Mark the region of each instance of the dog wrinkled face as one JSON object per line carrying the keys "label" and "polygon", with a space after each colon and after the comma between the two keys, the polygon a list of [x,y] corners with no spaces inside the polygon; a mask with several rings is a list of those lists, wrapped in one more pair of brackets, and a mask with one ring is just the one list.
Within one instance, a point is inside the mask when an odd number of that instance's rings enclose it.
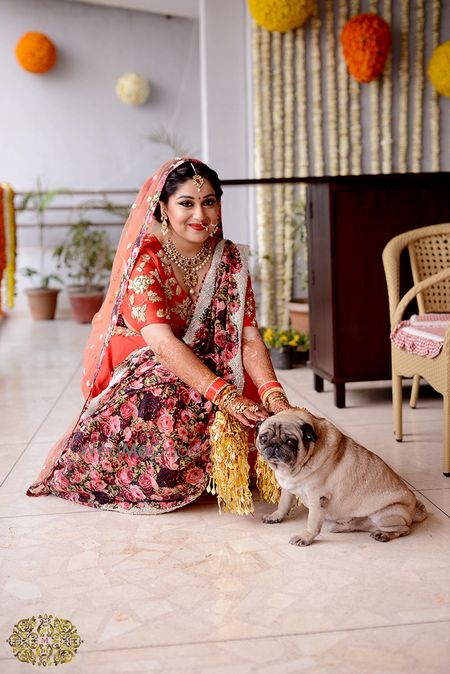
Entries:
{"label": "dog wrinkled face", "polygon": [[301,422],[276,419],[281,415],[276,415],[267,419],[257,428],[256,447],[266,461],[272,465],[285,464],[292,467],[299,461],[303,461],[308,451],[310,443],[317,441],[317,435],[311,425],[302,421]]}

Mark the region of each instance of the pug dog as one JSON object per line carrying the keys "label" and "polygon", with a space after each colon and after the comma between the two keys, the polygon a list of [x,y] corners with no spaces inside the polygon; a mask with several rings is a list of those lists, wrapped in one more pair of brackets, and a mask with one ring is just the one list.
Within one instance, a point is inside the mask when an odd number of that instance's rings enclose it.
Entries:
{"label": "pug dog", "polygon": [[325,520],[332,521],[330,532],[368,531],[376,541],[386,542],[409,534],[412,522],[422,522],[428,516],[425,507],[394,471],[378,456],[352,440],[326,419],[314,416],[304,408],[291,408],[266,419],[257,426],[256,448],[273,470],[282,491],[277,510],[263,518],[263,523],[279,523],[289,513],[295,498],[299,497],[309,511],[306,529],[289,541],[292,545],[309,546],[319,534]]}

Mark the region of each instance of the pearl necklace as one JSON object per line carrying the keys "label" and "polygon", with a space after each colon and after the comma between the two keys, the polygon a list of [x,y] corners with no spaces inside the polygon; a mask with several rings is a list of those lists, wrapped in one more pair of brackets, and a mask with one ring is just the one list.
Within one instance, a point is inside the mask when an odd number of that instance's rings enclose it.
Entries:
{"label": "pearl necklace", "polygon": [[212,250],[205,241],[197,254],[193,257],[184,256],[176,247],[171,238],[161,244],[167,257],[167,258],[176,265],[184,272],[183,281],[188,289],[188,292],[191,296],[195,294],[195,287],[198,283],[198,276],[197,272],[206,264],[211,257]]}

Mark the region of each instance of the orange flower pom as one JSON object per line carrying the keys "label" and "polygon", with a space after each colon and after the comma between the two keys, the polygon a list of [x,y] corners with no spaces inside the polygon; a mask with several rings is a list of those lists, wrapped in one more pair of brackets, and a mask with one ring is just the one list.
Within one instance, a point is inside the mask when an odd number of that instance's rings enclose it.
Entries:
{"label": "orange flower pom", "polygon": [[345,60],[351,75],[360,83],[368,83],[378,78],[382,71],[386,61],[391,44],[391,33],[388,23],[375,14],[366,13],[355,16],[345,24],[341,32],[340,39]]}
{"label": "orange flower pom", "polygon": [[19,64],[26,70],[33,73],[44,73],[48,71],[55,65],[57,58],[57,51],[55,46],[51,40],[45,35],[39,32],[28,32],[22,36],[16,46],[15,53]]}

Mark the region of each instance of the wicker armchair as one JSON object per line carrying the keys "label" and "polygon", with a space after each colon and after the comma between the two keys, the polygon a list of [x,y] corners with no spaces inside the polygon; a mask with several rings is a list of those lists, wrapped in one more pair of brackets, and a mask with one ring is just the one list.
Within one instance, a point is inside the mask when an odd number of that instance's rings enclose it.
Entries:
{"label": "wicker armchair", "polygon": [[[411,230],[395,237],[387,244],[383,252],[383,262],[388,290],[391,330],[398,325],[408,304],[416,297],[420,313],[439,312],[450,312],[450,222]],[[413,408],[416,403],[420,377],[424,377],[432,387],[443,395],[444,437],[443,473],[450,478],[450,324],[445,333],[442,351],[434,358],[424,357],[397,347],[393,342],[391,346],[392,362],[392,385],[394,428],[395,436],[398,441],[402,441],[402,377],[414,377],[411,401]],[[414,284],[402,298],[400,298],[400,254],[407,246],[409,251]]]}

